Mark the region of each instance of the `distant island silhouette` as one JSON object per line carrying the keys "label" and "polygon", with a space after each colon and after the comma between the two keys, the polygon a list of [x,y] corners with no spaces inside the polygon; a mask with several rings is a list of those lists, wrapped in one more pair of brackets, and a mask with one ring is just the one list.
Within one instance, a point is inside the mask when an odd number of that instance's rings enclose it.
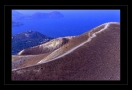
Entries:
{"label": "distant island silhouette", "polygon": [[60,18],[64,17],[64,15],[57,11],[54,11],[50,13],[37,12],[29,16],[27,15],[25,15],[21,13],[14,10],[12,13],[12,20],[14,21],[24,19],[38,19],[51,18]]}
{"label": "distant island silhouette", "polygon": [[12,35],[12,53],[16,53],[15,54],[23,49],[24,49],[34,46],[47,42],[51,40],[52,39],[54,38],[52,38],[47,36],[41,33],[36,31],[28,30],[29,31],[19,33],[14,35]]}
{"label": "distant island silhouette", "polygon": [[12,25],[12,27],[17,27],[25,24],[22,23],[20,22],[14,22],[13,20]]}

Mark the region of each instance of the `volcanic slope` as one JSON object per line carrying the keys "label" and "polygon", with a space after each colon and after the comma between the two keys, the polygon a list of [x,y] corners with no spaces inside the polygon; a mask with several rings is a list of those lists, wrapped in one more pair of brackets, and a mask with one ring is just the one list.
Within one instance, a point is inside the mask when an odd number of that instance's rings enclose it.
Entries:
{"label": "volcanic slope", "polygon": [[[43,59],[45,59],[49,54],[49,56],[53,55],[50,53],[52,53],[57,49],[61,47],[69,42],[71,38],[76,37],[74,36],[70,36],[66,37],[63,37],[55,39],[52,40],[44,44],[43,44],[36,46],[26,49],[23,50],[18,53],[18,55],[12,55],[12,69],[22,68],[23,67],[30,66],[36,64]],[[59,52],[57,55],[60,54]]]}
{"label": "volcanic slope", "polygon": [[[18,53],[18,55],[35,55],[30,58],[31,59],[25,60],[24,58],[28,56],[23,57],[19,59],[18,60],[18,61],[14,62],[13,61],[13,66],[16,66],[14,67],[13,68],[13,69],[18,68],[20,68],[33,65],[39,63],[37,64],[45,62],[50,61],[53,59],[58,58],[61,56],[61,57],[66,54],[69,54],[66,52],[70,52],[74,49],[76,49],[75,47],[81,46],[79,45],[82,44],[91,36],[89,36],[89,32],[87,32],[83,34],[78,36],[72,36],[62,37],[55,39],[52,40],[44,44],[43,44],[33,47],[26,49],[23,50]],[[94,30],[99,29],[101,29],[105,26],[102,25],[100,26],[99,26]],[[15,57],[22,57],[20,56],[12,56]],[[36,58],[37,59],[32,59],[32,57]],[[21,60],[21,63],[18,64],[18,62],[19,61],[20,62]],[[44,54],[42,55],[37,55],[39,54]]]}
{"label": "volcanic slope", "polygon": [[[120,80],[120,24],[116,22],[110,22],[101,25],[79,36],[78,36],[73,37],[67,40],[70,40],[62,46],[55,50],[54,50],[44,58],[39,60],[37,64],[13,70],[12,73],[12,80]],[[57,49],[58,51],[60,53],[57,53]],[[38,55],[39,56],[42,54]]]}

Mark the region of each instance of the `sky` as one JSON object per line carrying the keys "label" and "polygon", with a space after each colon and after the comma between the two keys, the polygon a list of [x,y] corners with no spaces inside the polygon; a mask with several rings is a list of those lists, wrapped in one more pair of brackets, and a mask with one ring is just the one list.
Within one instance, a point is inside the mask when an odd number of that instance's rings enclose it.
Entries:
{"label": "sky", "polygon": [[86,31],[91,29],[101,24],[108,22],[120,22],[120,10],[102,10],[84,10],[78,9],[70,10],[72,9],[66,10],[58,10],[60,9],[52,10],[26,10],[17,10],[19,9],[15,10],[26,15],[31,15],[35,13],[36,12],[40,12],[49,13],[54,11],[58,11],[64,15],[64,18],[56,19],[41,19],[35,20],[37,19],[30,20],[24,21],[26,20],[21,20],[19,21],[25,24],[19,27],[13,27],[13,34],[17,34],[16,33],[28,30],[36,30],[40,32],[49,36],[56,37],[60,36],[57,34],[60,33],[61,33],[61,36],[74,35],[80,35],[82,33],[86,32]]}
{"label": "sky", "polygon": [[[15,10],[17,11],[24,14],[31,15],[36,12],[40,12],[49,13],[54,11],[58,11],[64,14],[68,13],[72,13],[74,11],[75,13],[75,10]],[[76,9],[76,11],[77,11],[77,10]]]}
{"label": "sky", "polygon": [[62,13],[63,14],[67,15],[71,15],[72,13],[77,14],[79,13],[80,15],[83,14],[89,14],[90,13],[91,14],[100,13],[104,12],[102,13],[106,12],[104,13],[112,13],[110,12],[114,13],[112,12],[119,14],[120,12],[120,10],[78,10],[80,9],[73,10],[69,9],[71,10],[59,10],[55,9],[57,10],[15,10],[17,11],[24,14],[29,15],[31,15],[36,12],[40,12],[49,13],[54,11],[58,11]]}

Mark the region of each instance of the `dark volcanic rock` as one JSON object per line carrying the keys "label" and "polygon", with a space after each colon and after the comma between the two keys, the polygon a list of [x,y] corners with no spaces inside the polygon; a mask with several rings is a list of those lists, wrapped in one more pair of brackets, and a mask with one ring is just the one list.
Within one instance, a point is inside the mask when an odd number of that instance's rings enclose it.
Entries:
{"label": "dark volcanic rock", "polygon": [[[115,23],[111,22],[113,23],[108,23],[95,28],[79,36],[73,38],[64,45],[69,44],[67,47],[63,48],[59,48],[58,52],[56,51],[50,54],[48,54],[49,57],[50,55],[49,60],[46,55],[46,57],[49,62],[44,62],[39,64],[36,62],[37,64],[30,66],[17,69],[12,71],[12,80],[28,80],[26,81],[35,80],[47,80],[51,81],[56,80],[73,80],[71,81],[78,80],[86,80],[84,81],[93,80],[120,80],[120,25],[119,23]],[[81,46],[77,48],[73,51],[68,54],[63,54],[60,52],[67,51],[68,53],[67,48],[72,47],[70,50],[74,48],[79,42],[79,45],[86,41],[87,39],[87,42]],[[55,56],[59,54],[64,56],[61,57],[56,59],[52,59],[54,60],[50,59],[55,55]],[[44,57],[40,59],[38,57],[33,61],[40,60],[38,61],[46,59]],[[25,64],[28,65],[29,62]],[[30,58],[33,59],[35,58]]]}
{"label": "dark volcanic rock", "polygon": [[67,43],[68,43],[69,39],[67,38],[56,38],[58,39],[54,39],[46,43],[33,47],[26,49],[23,50],[18,53],[18,55],[34,55],[47,53],[52,52],[57,49],[61,47]]}
{"label": "dark volcanic rock", "polygon": [[18,52],[22,50],[23,49],[24,49],[34,46],[44,43],[51,40],[52,38],[53,40],[53,38],[46,36],[36,31],[32,31],[31,30],[17,34],[13,35],[12,38],[12,52]]}

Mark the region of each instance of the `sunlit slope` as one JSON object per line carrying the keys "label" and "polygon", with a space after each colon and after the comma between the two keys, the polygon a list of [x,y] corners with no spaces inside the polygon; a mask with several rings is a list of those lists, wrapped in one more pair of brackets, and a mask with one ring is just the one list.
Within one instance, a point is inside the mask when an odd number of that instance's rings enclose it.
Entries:
{"label": "sunlit slope", "polygon": [[[46,59],[50,61],[46,63],[45,61],[38,64],[39,65],[35,65],[28,67],[27,67],[12,71],[12,79],[15,80],[119,80],[120,78],[120,24],[118,23],[109,23],[97,28],[96,28],[77,37],[85,38],[83,39],[78,40],[77,45],[76,42],[69,44],[70,40],[67,44],[71,45],[70,49],[64,49],[64,45],[62,50],[64,50],[62,54],[60,54],[53,59],[51,59],[50,55],[52,55],[52,53],[48,55],[49,57],[49,59]],[[74,47],[74,43],[75,43],[75,46]],[[72,45],[72,44],[73,44],[73,48]],[[106,26],[107,24],[107,28]]]}
{"label": "sunlit slope", "polygon": [[[18,57],[17,55],[13,57],[17,57],[12,60],[16,59],[15,60],[15,62],[12,62],[12,66],[14,66],[11,68],[15,69],[24,67],[33,65],[49,61],[56,58],[59,58],[65,55],[77,48],[78,48],[77,46],[85,42],[89,39],[90,35],[90,32],[87,32],[83,34],[78,36],[72,36],[62,37],[55,39],[52,40],[44,44],[43,44],[36,46],[26,49],[23,50],[18,53]],[[100,25],[102,26],[99,26],[93,29],[92,31],[99,29],[105,28],[104,27],[104,25]],[[27,56],[28,54],[29,56],[29,57]],[[19,59],[16,58],[20,57],[19,58]],[[40,55],[41,54],[43,55]]]}

